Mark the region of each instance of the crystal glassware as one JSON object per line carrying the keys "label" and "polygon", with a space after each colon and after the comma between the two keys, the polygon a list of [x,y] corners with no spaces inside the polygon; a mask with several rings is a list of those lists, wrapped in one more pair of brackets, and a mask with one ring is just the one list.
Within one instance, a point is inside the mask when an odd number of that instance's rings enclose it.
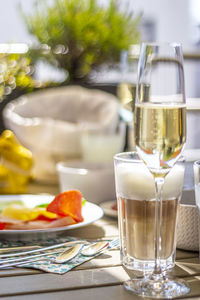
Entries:
{"label": "crystal glassware", "polygon": [[[155,257],[154,245],[155,227],[155,186],[153,177],[144,163],[139,158],[137,152],[125,152],[114,155],[115,183],[118,206],[118,217],[120,241],[120,258],[123,265],[128,269],[132,270],[134,274],[139,276],[144,272],[149,272],[153,270]],[[184,159],[181,157],[166,178],[163,190],[163,196],[162,205],[163,209],[162,222],[162,242],[161,267],[165,270],[169,270],[174,267],[175,263],[176,239],[176,226],[178,211],[180,208],[180,202],[184,180]]]}
{"label": "crystal glassware", "polygon": [[200,160],[196,161],[195,161],[193,166],[194,176],[195,192],[195,200],[198,213],[198,224],[199,242],[199,260],[200,258]]}
{"label": "crystal glassware", "polygon": [[173,167],[180,157],[186,140],[186,110],[184,84],[183,58],[181,45],[173,43],[173,44],[153,44],[142,43],[138,66],[138,76],[134,116],[134,134],[136,149],[140,158],[146,165],[150,172],[153,176],[155,184],[155,224],[154,247],[154,271],[150,274],[146,274],[139,278],[134,278],[124,283],[126,289],[144,297],[163,298],[171,298],[180,296],[189,292],[190,288],[184,280],[169,276],[166,271],[161,268],[162,244],[162,234],[163,208],[162,195],[165,178]]}

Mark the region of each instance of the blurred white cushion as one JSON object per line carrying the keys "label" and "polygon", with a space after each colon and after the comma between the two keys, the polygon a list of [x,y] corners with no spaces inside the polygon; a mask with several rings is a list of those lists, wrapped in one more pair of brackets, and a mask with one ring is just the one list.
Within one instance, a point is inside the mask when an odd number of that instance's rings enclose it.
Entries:
{"label": "blurred white cushion", "polygon": [[119,106],[116,97],[108,93],[98,90],[92,90],[76,86],[69,86],[67,87],[55,88],[29,94],[21,97],[9,103],[5,108],[3,112],[4,121],[7,128],[12,130],[23,145],[32,151],[35,158],[35,163],[34,174],[37,179],[44,180],[55,180],[56,176],[56,163],[59,161],[65,161],[73,159],[81,158],[82,154],[81,145],[81,134],[84,128],[94,131],[101,132],[115,132],[118,122],[118,114]]}

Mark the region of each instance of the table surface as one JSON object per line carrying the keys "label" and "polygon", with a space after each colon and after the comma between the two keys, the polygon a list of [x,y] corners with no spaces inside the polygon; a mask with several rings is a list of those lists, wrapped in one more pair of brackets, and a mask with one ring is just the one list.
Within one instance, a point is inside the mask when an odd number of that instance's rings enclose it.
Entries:
{"label": "table surface", "polygon": [[[74,300],[78,299],[85,300],[91,299],[100,300],[104,299],[115,300],[143,299],[128,292],[123,289],[123,282],[131,277],[131,273],[124,268],[120,263],[119,250],[114,249],[86,262],[63,275],[47,273],[37,270],[21,268],[16,268],[0,271],[0,298],[16,300],[49,299],[67,299]],[[200,265],[197,252],[192,252],[177,250],[176,257],[176,265],[173,271],[174,275],[180,278],[184,278],[189,284],[191,288],[191,293],[180,299],[200,299]],[[114,238],[118,236],[118,227],[116,218],[104,217],[89,226],[68,231],[64,234],[88,239],[107,238]]]}

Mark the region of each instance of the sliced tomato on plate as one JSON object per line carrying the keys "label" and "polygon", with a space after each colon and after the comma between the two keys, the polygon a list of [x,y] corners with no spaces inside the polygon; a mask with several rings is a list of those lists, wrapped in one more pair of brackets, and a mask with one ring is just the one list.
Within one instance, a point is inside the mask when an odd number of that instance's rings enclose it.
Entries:
{"label": "sliced tomato on plate", "polygon": [[80,191],[76,190],[69,190],[71,191],[66,191],[61,193],[57,195],[51,203],[47,206],[46,210],[62,216],[70,216],[77,222],[81,222],[83,221],[82,212],[81,214],[82,208],[82,195]]}
{"label": "sliced tomato on plate", "polygon": [[6,229],[5,228],[5,224],[1,222],[0,223],[0,230]]}

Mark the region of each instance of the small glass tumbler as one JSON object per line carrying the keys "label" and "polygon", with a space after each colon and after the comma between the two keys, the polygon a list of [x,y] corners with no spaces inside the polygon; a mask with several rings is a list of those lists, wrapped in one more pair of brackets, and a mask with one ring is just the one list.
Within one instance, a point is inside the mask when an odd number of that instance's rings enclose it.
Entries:
{"label": "small glass tumbler", "polygon": [[[120,237],[121,246],[120,253],[122,264],[127,268],[136,271],[149,272],[154,268],[155,252],[155,246],[154,242],[155,236],[155,206],[156,202],[155,197],[154,181],[153,177],[148,170],[146,166],[139,158],[136,152],[127,152],[115,155],[114,159],[115,171],[115,182],[118,207],[118,217]],[[162,239],[161,266],[163,270],[173,268],[175,261],[176,239],[176,229],[178,209],[183,187],[184,177],[184,164],[182,160],[181,164],[178,162],[167,176],[163,191],[162,212]]]}
{"label": "small glass tumbler", "polygon": [[198,210],[199,220],[198,224],[199,240],[199,259],[200,257],[200,160],[194,162],[194,175],[195,191],[195,197],[196,205]]}

